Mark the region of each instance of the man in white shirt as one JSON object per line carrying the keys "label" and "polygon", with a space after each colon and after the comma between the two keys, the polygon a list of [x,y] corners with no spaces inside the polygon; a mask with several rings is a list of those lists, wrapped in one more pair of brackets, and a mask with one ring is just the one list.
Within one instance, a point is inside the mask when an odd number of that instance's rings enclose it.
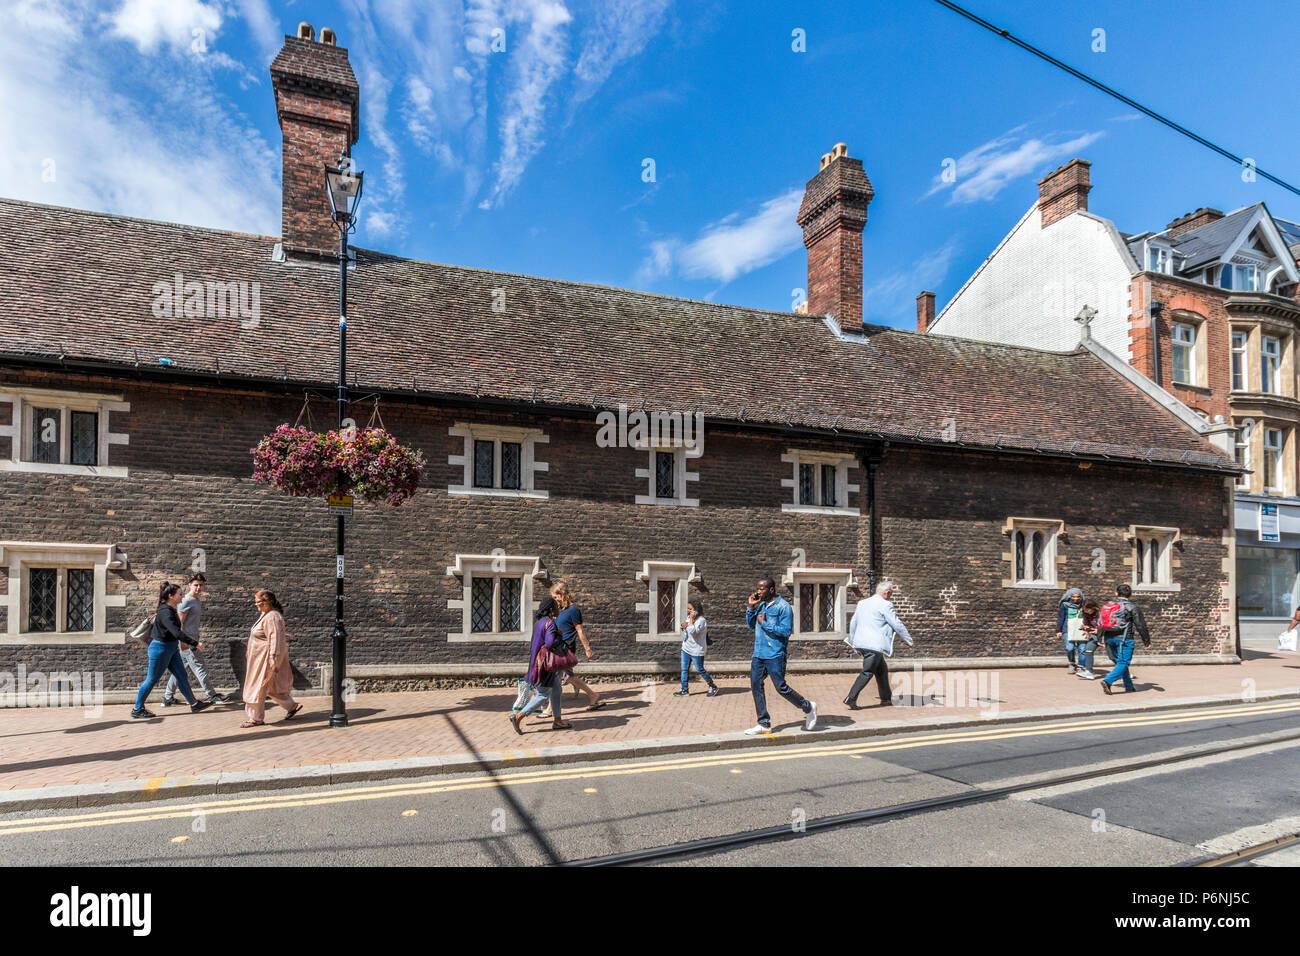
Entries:
{"label": "man in white shirt", "polygon": [[892,699],[886,659],[892,655],[894,635],[898,634],[912,647],[913,641],[906,628],[898,618],[891,600],[894,586],[892,581],[883,581],[878,584],[874,595],[858,604],[850,624],[849,644],[863,654],[862,669],[844,702],[852,710],[858,709],[857,699],[874,675],[877,681],[882,706],[891,705]]}

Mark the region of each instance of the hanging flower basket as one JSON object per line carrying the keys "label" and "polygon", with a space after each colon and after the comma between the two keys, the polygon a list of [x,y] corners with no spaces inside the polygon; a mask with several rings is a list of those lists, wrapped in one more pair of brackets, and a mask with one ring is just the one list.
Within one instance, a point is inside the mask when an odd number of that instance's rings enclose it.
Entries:
{"label": "hanging flower basket", "polygon": [[291,496],[323,499],[333,495],[351,495],[364,501],[400,505],[415,493],[425,460],[422,453],[403,446],[383,428],[352,429],[322,433],[287,424],[280,426],[253,449],[254,479],[271,485]]}

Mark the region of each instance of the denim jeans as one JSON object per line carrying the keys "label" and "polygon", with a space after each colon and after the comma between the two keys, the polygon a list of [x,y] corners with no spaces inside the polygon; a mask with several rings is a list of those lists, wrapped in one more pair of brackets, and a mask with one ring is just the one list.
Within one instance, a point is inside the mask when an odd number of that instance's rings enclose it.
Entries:
{"label": "denim jeans", "polygon": [[1116,663],[1114,668],[1103,680],[1109,685],[1122,678],[1126,691],[1131,691],[1135,689],[1129,673],[1129,666],[1134,650],[1134,640],[1130,638],[1107,638],[1106,642],[1108,652]]}
{"label": "denim jeans", "polygon": [[1087,671],[1091,672],[1093,667],[1095,657],[1094,653],[1097,647],[1097,642],[1095,639],[1077,644],[1078,664]]}
{"label": "denim jeans", "polygon": [[793,705],[801,709],[805,714],[811,712],[811,704],[786,683],[785,677],[786,659],[785,655],[773,658],[753,658],[751,662],[751,691],[754,698],[758,724],[766,727],[770,725],[770,717],[767,709],[764,686],[765,679],[770,677],[778,693]]}
{"label": "denim jeans", "polygon": [[[209,698],[215,697],[217,693],[210,680],[203,655],[196,645],[189,645],[181,644],[179,654],[182,664],[190,669],[198,683]],[[169,678],[164,691],[164,700],[173,701],[178,682],[173,674]]]}
{"label": "denim jeans", "polygon": [[1076,656],[1077,642],[1070,642],[1068,634],[1064,636],[1064,642],[1068,663],[1072,665],[1076,664]]}
{"label": "denim jeans", "polygon": [[717,686],[705,668],[703,655],[689,655],[684,649],[681,653],[681,687],[683,691],[688,690],[688,684],[689,670],[692,664],[710,687]]}
{"label": "denim jeans", "polygon": [[148,653],[148,670],[146,678],[139,689],[135,704],[136,711],[142,709],[149,694],[165,672],[169,671],[174,675],[183,696],[192,705],[195,701],[179,653],[178,642],[155,640],[150,643]]}
{"label": "denim jeans", "polygon": [[534,696],[518,711],[518,720],[538,709],[549,699],[552,709],[552,719],[556,722],[561,721],[561,710],[563,691],[563,676],[559,673],[544,676],[540,683],[535,686],[536,690]]}

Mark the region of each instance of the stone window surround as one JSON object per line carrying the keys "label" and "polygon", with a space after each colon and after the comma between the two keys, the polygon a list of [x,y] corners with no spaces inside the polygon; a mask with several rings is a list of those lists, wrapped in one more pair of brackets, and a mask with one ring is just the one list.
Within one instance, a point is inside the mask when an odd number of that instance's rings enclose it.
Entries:
{"label": "stone window surround", "polygon": [[[698,444],[693,449],[680,444],[653,443],[649,441],[632,446],[638,450],[647,451],[647,467],[635,469],[635,478],[647,480],[647,493],[635,495],[635,504],[665,507],[699,507],[699,498],[688,497],[688,484],[699,480],[698,471],[691,471],[688,466],[688,459],[696,459],[702,456],[704,450]],[[674,454],[674,482],[677,495],[673,498],[660,498],[655,495],[656,456],[657,452],[670,452]]]}
{"label": "stone window surround", "polygon": [[[1177,310],[1171,315],[1170,354],[1170,380],[1173,385],[1201,388],[1208,388],[1207,328],[1205,318],[1197,313],[1184,310]],[[1189,326],[1193,331],[1191,362],[1192,380],[1184,382],[1174,379],[1173,349],[1177,342],[1174,336],[1174,326]]]}
{"label": "stone window surround", "polygon": [[[848,589],[859,585],[853,574],[853,566],[795,566],[787,567],[781,579],[781,586],[791,588],[792,627],[791,640],[845,640],[848,635],[849,612],[848,601]],[[835,629],[831,631],[817,631],[805,633],[800,630],[800,598],[799,587],[800,583],[832,583],[836,585]]]}
{"label": "stone window surround", "polygon": [[[125,595],[107,595],[107,572],[125,566],[114,545],[0,541],[0,566],[8,567],[8,593],[0,598],[0,607],[7,608],[7,631],[0,635],[0,645],[76,645],[97,644],[120,645],[126,643],[126,632],[108,632],[106,622],[106,609],[125,607]],[[94,606],[92,631],[71,633],[51,632],[25,632],[21,630],[27,612],[28,580],[27,570],[33,567],[56,567],[62,569],[93,566],[94,576]],[[60,603],[65,600],[64,575],[60,575]]]}
{"label": "stone window surround", "polygon": [[[781,458],[781,462],[791,464],[792,477],[780,479],[782,488],[790,490],[791,501],[781,503],[782,512],[793,513],[850,516],[860,516],[860,508],[848,506],[850,494],[859,493],[860,485],[848,481],[848,470],[861,468],[854,453],[837,452],[790,448]],[[836,490],[837,500],[843,502],[842,506],[831,507],[800,504],[798,500],[799,467],[802,463],[815,465],[830,464],[836,467]]]}
{"label": "stone window surround", "polygon": [[[1181,585],[1173,581],[1174,569],[1181,567],[1181,560],[1176,557],[1174,545],[1181,540],[1180,529],[1171,527],[1130,525],[1127,539],[1130,543],[1130,553],[1122,563],[1131,569],[1131,586],[1134,592],[1177,592],[1181,590]],[[1149,584],[1140,584],[1137,557],[1137,543],[1139,539],[1148,540],[1154,537],[1161,542],[1161,567],[1157,576],[1169,583]]]}
{"label": "stone window surround", "polygon": [[[463,479],[461,484],[448,486],[448,495],[543,499],[549,498],[549,491],[536,489],[535,474],[550,470],[547,462],[537,460],[537,444],[549,442],[549,437],[541,429],[465,422],[455,422],[449,429],[450,436],[462,438],[465,444],[463,453],[448,455],[448,464],[463,467]],[[500,441],[515,442],[521,444],[520,478],[521,489],[485,488],[475,487],[473,483],[474,445],[475,440],[498,442],[494,457],[498,483],[501,463]]]}
{"label": "stone window surround", "polygon": [[[1008,539],[1011,548],[1000,557],[1007,563],[1009,577],[1002,580],[1002,588],[1047,590],[1065,590],[1059,574],[1060,567],[1066,564],[1067,558],[1060,554],[1059,542],[1066,534],[1064,519],[1048,519],[1014,516],[1008,518],[1001,531]],[[1045,565],[1052,570],[1052,579],[1048,582],[1015,581],[1015,556],[1014,535],[1015,531],[1023,531],[1030,535],[1036,531],[1047,531],[1047,547],[1045,557]]]}
{"label": "stone window surround", "polygon": [[[530,642],[540,599],[534,597],[534,581],[545,576],[540,564],[540,558],[535,556],[515,556],[499,553],[495,554],[456,554],[454,565],[446,567],[446,575],[462,578],[461,598],[448,599],[448,609],[461,612],[461,631],[447,633],[447,641],[453,643]],[[473,632],[471,620],[471,595],[473,577],[522,577],[520,604],[521,631],[516,632]]]}
{"label": "stone window surround", "polygon": [[689,600],[689,584],[700,582],[701,576],[695,564],[689,561],[645,560],[636,579],[648,584],[647,600],[634,605],[636,612],[647,616],[647,631],[635,635],[636,642],[678,642],[682,640],[680,629],[675,627],[670,633],[658,633],[657,609],[658,605],[658,582],[665,579],[679,581],[675,598],[675,623],[686,619],[686,605]]}
{"label": "stone window surround", "polygon": [[[110,445],[126,445],[130,442],[127,433],[109,431],[109,414],[116,411],[129,412],[130,406],[121,394],[105,394],[0,386],[0,404],[11,404],[11,424],[0,426],[0,438],[10,437],[11,457],[0,459],[0,471],[55,474],[89,477],[128,477],[127,466],[107,466]],[[90,411],[98,414],[98,465],[77,465],[62,463],[42,463],[23,460],[30,440],[31,409],[35,407],[57,407],[63,410],[63,418],[60,431],[64,445],[71,441],[70,416],[71,411]]]}

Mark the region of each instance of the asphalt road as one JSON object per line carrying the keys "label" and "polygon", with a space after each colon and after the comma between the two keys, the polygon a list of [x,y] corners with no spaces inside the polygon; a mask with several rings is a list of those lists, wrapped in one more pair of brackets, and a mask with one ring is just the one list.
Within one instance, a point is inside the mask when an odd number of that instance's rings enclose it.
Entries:
{"label": "asphalt road", "polygon": [[[1006,725],[957,733],[900,735],[832,744],[781,745],[728,753],[712,751],[641,760],[607,761],[390,783],[312,788],[61,812],[42,811],[0,817],[0,863],[7,865],[162,865],[208,863],[240,865],[525,865],[587,858],[772,826],[790,826],[789,839],[674,861],[670,865],[838,864],[857,865],[1170,865],[1300,829],[1294,781],[1300,780],[1300,742],[1277,739],[1300,734],[1300,701],[1248,706]],[[1254,750],[1028,793],[998,801],[822,832],[801,832],[800,824],[826,816],[1012,784],[1247,740],[1261,744]],[[1294,847],[1260,859],[1256,865],[1296,865]]]}

